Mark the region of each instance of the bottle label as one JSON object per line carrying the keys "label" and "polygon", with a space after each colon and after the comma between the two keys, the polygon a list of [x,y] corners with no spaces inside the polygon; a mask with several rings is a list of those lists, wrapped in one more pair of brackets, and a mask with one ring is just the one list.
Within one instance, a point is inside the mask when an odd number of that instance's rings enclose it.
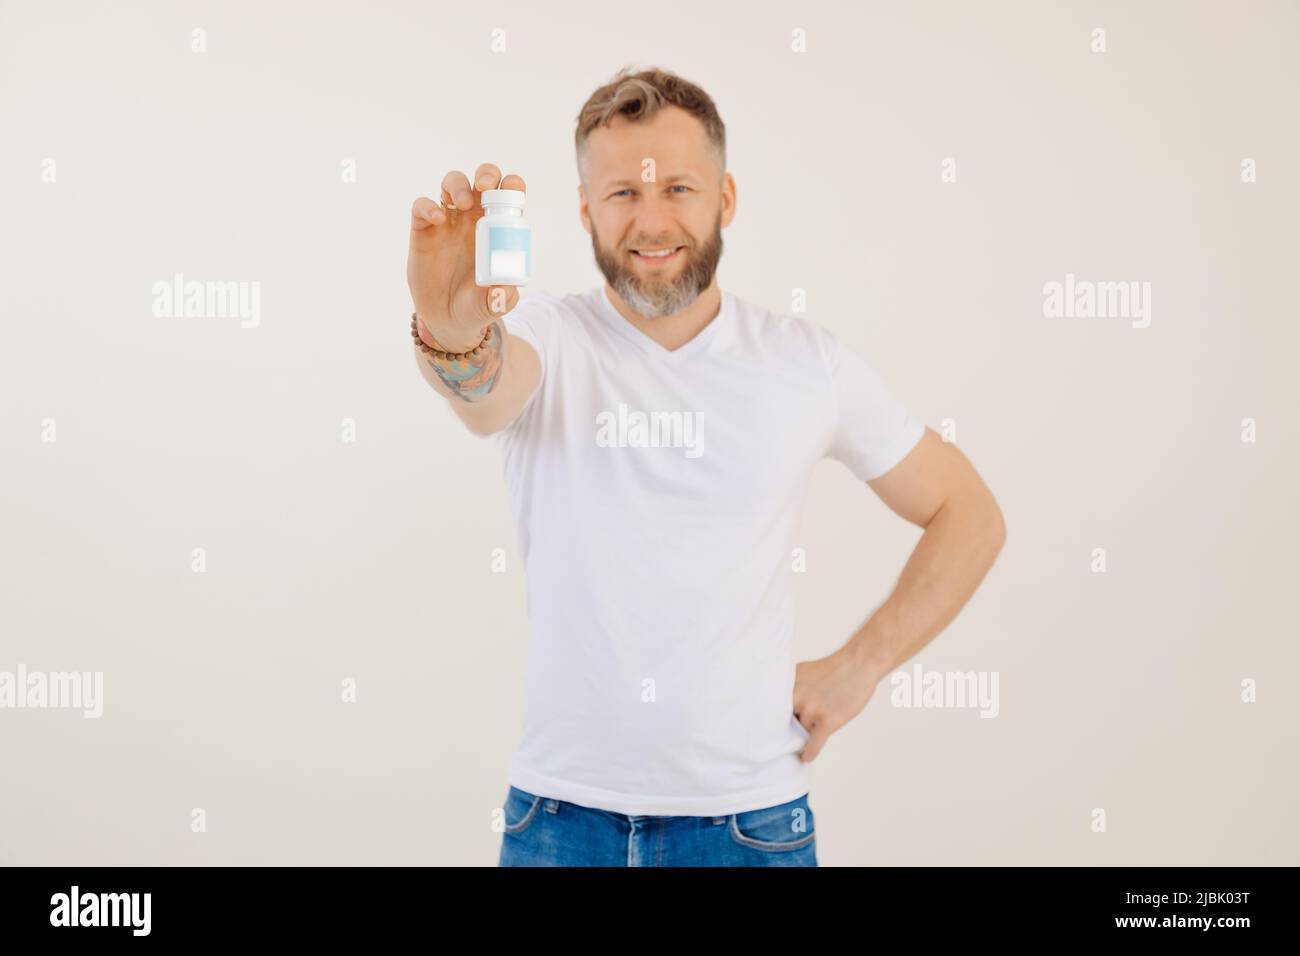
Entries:
{"label": "bottle label", "polygon": [[491,276],[495,278],[528,278],[531,274],[531,231],[527,229],[489,227],[488,232],[489,261],[488,265]]}

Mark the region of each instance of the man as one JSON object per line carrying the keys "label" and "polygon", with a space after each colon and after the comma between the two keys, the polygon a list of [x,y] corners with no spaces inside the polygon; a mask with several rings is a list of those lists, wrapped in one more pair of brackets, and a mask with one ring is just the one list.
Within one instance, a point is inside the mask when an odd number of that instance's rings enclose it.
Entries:
{"label": "man", "polygon": [[[511,762],[500,865],[817,865],[808,765],[833,733],[863,710],[879,681],[943,630],[977,587],[1003,545],[1005,530],[999,507],[964,455],[910,415],[871,365],[814,321],[767,311],[719,289],[716,278],[724,228],[736,213],[736,186],[725,165],[725,128],[709,95],[664,70],[624,71],[593,94],[579,115],[576,136],[581,217],[606,286],[564,297],[474,284],[474,232],[484,188],[525,189],[524,179],[483,163],[470,181],[461,171],[446,174],[439,202],[423,197],[414,203],[408,273],[423,348],[413,343],[421,373],[475,435],[493,435],[501,451],[527,576],[530,631],[524,734]],[[840,650],[823,659],[793,665],[792,553],[800,506],[814,464],[826,456],[842,461],[900,516],[925,530],[890,597]]]}

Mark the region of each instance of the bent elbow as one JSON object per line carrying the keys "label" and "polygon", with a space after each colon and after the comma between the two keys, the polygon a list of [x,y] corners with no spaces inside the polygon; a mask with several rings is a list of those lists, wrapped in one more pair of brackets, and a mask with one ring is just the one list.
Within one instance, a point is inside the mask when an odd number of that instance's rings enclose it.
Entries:
{"label": "bent elbow", "polygon": [[1001,552],[1005,544],[1007,536],[1007,530],[1004,515],[995,500],[991,502],[991,529],[989,533],[994,555],[995,556]]}

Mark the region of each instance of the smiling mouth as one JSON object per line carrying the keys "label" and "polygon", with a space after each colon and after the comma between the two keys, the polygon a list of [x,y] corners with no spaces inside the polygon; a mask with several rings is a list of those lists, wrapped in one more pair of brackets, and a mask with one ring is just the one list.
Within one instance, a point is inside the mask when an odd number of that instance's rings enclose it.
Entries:
{"label": "smiling mouth", "polygon": [[666,247],[662,249],[630,250],[632,256],[649,263],[673,262],[681,253],[685,246],[677,246],[675,247]]}

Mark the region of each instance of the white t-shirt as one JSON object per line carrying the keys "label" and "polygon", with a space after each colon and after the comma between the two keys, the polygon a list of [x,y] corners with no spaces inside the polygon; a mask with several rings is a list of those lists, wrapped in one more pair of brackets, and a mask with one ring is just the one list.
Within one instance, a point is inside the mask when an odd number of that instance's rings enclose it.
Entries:
{"label": "white t-shirt", "polygon": [[916,445],[924,431],[869,363],[811,320],[771,312],[722,291],[720,314],[678,350],[665,349],[617,313],[603,286],[576,295],[531,292],[503,320],[508,331],[534,345],[543,366],[540,382],[515,422],[496,434],[525,568],[530,628],[523,735],[510,763],[509,783],[535,794],[625,814],[720,816],[783,803],[809,792],[809,766],[797,757],[809,735],[793,714],[793,549],[801,505],[815,463],[835,457],[865,481],[887,472]]}

